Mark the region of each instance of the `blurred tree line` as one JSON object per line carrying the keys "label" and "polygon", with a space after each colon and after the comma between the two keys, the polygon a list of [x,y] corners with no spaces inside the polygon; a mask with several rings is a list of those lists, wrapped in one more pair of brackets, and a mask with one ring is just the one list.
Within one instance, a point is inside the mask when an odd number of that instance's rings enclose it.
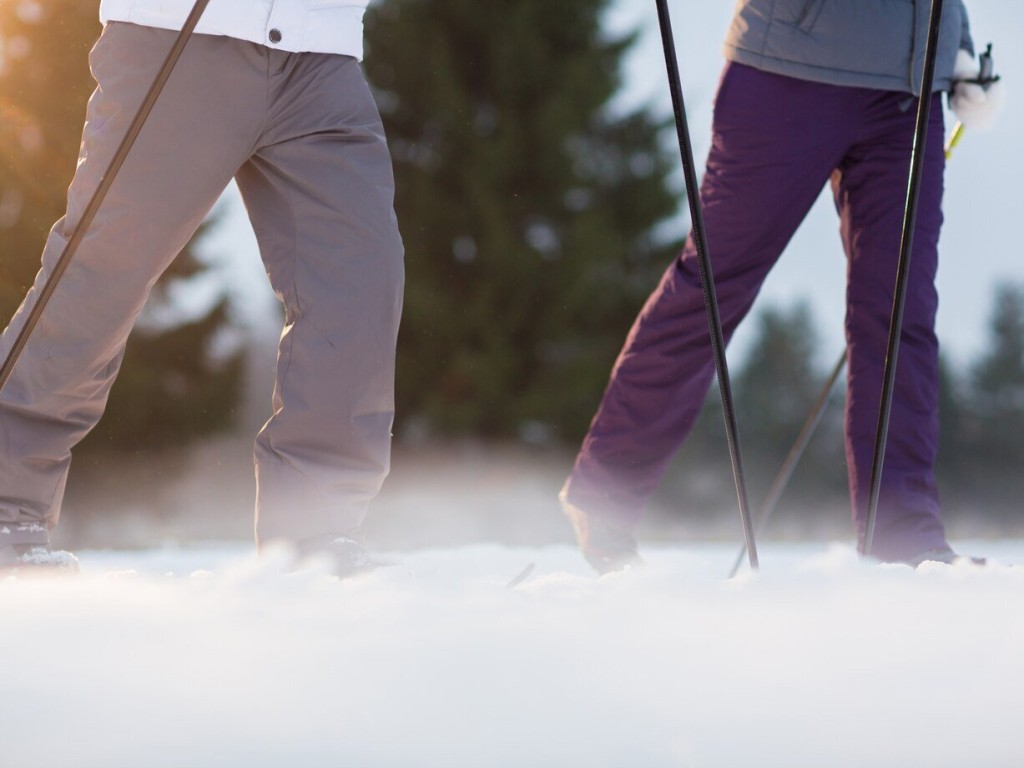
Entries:
{"label": "blurred tree line", "polygon": [[[407,249],[407,297],[399,348],[397,432],[400,438],[474,436],[576,447],[597,404],[612,364],[638,308],[682,243],[664,235],[684,202],[673,180],[679,157],[667,137],[669,120],[646,109],[615,109],[623,60],[634,37],[609,38],[601,24],[611,0],[377,0],[366,15],[367,70],[385,121],[395,165],[398,214]],[[47,230],[63,212],[65,190],[74,168],[86,100],[92,88],[86,54],[99,31],[96,3],[76,0],[15,0],[0,4],[0,308],[9,317],[32,281]],[[197,320],[143,323],[134,335],[106,417],[75,459],[117,451],[154,451],[227,426],[239,395],[241,356],[215,354],[212,342],[231,323],[226,302],[219,302]],[[1024,290],[1006,286],[997,293],[986,351],[962,375],[945,365],[940,474],[947,499],[1012,511],[1024,488],[1020,449],[1024,423]],[[751,356],[734,372],[741,430],[754,502],[766,489],[828,373],[807,306],[763,309]],[[680,458],[687,471],[669,474],[664,490],[676,507],[718,509],[732,494],[717,405],[712,399]],[[846,503],[840,386],[793,481],[805,508]],[[191,245],[158,287],[149,317],[164,317],[168,285],[192,279],[205,269]]]}
{"label": "blurred tree line", "polygon": [[[1024,324],[1024,285],[998,285],[990,312],[988,337],[980,341],[978,355],[958,369],[940,358],[940,439],[937,474],[947,521],[987,519],[998,524],[1021,527],[1020,500],[1024,494]],[[766,494],[838,360],[823,358],[814,320],[806,302],[787,307],[767,306],[747,321],[756,324],[756,334],[747,356],[733,372],[736,407],[752,505],[756,509]],[[803,530],[822,514],[821,527],[826,530],[847,519],[848,507],[843,432],[844,374],[828,393],[828,405],[778,508],[780,517]],[[682,449],[658,496],[661,502],[695,516],[721,514],[723,502],[735,503],[717,391],[713,388],[689,442]]]}

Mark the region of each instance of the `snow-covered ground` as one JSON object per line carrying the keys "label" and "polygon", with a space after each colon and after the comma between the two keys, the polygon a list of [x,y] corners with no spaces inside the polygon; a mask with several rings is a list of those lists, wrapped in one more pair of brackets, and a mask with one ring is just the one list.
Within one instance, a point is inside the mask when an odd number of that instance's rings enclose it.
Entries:
{"label": "snow-covered ground", "polygon": [[[718,543],[647,549],[648,567],[597,580],[571,547],[514,548],[486,545],[399,553],[400,564],[345,583],[313,570],[289,575],[279,555],[256,560],[242,544],[125,552],[80,552],[84,573],[76,579],[0,579],[0,640],[7,658],[0,669],[0,765],[11,768],[94,767],[437,766],[615,766],[936,767],[940,766],[1024,766],[1019,720],[1024,712],[1024,572],[1024,542],[960,542],[960,548],[996,558],[989,568],[935,566],[918,569],[864,564],[844,545],[762,545],[762,572],[726,581],[736,548]],[[510,591],[504,584],[531,562],[537,567],[526,581]]]}

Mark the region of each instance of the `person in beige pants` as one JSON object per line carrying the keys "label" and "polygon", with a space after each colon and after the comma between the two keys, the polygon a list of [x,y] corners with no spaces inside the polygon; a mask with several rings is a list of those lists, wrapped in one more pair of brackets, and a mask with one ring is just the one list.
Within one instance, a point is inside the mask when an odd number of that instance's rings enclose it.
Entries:
{"label": "person in beige pants", "polygon": [[[395,349],[402,300],[403,250],[393,209],[393,174],[380,119],[356,55],[278,48],[289,31],[272,27],[265,43],[222,34],[194,34],[97,216],[73,258],[0,397],[0,566],[55,562],[47,533],[57,524],[72,449],[100,419],[130,331],[154,283],[188,241],[232,178],[241,191],[270,281],[285,310],[271,417],[256,439],[257,538],[261,546],[277,540],[294,543],[300,551],[332,554],[342,575],[372,563],[354,537],[389,468]],[[0,339],[0,354],[6,354],[176,36],[175,30],[109,19],[89,58],[97,88],[88,106],[79,165],[69,190],[67,214],[51,230],[35,285]],[[253,3],[254,13],[287,11],[295,29],[310,25],[312,0]]]}

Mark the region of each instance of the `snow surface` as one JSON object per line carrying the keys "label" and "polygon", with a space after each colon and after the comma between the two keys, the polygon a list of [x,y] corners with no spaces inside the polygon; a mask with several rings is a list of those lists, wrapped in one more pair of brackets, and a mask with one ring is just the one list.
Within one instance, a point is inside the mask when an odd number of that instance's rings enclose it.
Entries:
{"label": "snow surface", "polygon": [[[597,580],[570,546],[533,549],[489,545],[399,553],[400,565],[344,583],[314,570],[289,575],[279,554],[257,559],[238,545],[116,553],[81,552],[81,577],[0,579],[0,641],[7,654],[0,675],[0,765],[12,768],[62,766],[305,766],[515,766],[700,766],[869,767],[1024,766],[1019,721],[1024,709],[1024,569],[1005,564],[1024,559],[1024,542],[974,542],[960,548],[996,558],[990,568],[933,565],[919,569],[865,564],[847,546],[763,545],[761,573],[725,580],[736,549],[722,544],[647,549],[648,567]],[[509,591],[504,584],[532,561],[537,568],[523,584]]]}

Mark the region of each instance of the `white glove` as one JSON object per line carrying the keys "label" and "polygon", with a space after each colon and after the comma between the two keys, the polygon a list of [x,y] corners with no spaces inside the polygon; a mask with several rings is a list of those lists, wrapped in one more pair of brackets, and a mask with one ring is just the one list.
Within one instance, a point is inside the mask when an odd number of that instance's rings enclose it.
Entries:
{"label": "white glove", "polygon": [[961,49],[958,53],[953,75],[953,87],[949,99],[950,106],[957,118],[965,128],[972,130],[983,130],[990,127],[1003,102],[1003,91],[1001,81],[997,80],[985,85],[969,81],[978,79],[980,72],[979,62],[965,50]]}

